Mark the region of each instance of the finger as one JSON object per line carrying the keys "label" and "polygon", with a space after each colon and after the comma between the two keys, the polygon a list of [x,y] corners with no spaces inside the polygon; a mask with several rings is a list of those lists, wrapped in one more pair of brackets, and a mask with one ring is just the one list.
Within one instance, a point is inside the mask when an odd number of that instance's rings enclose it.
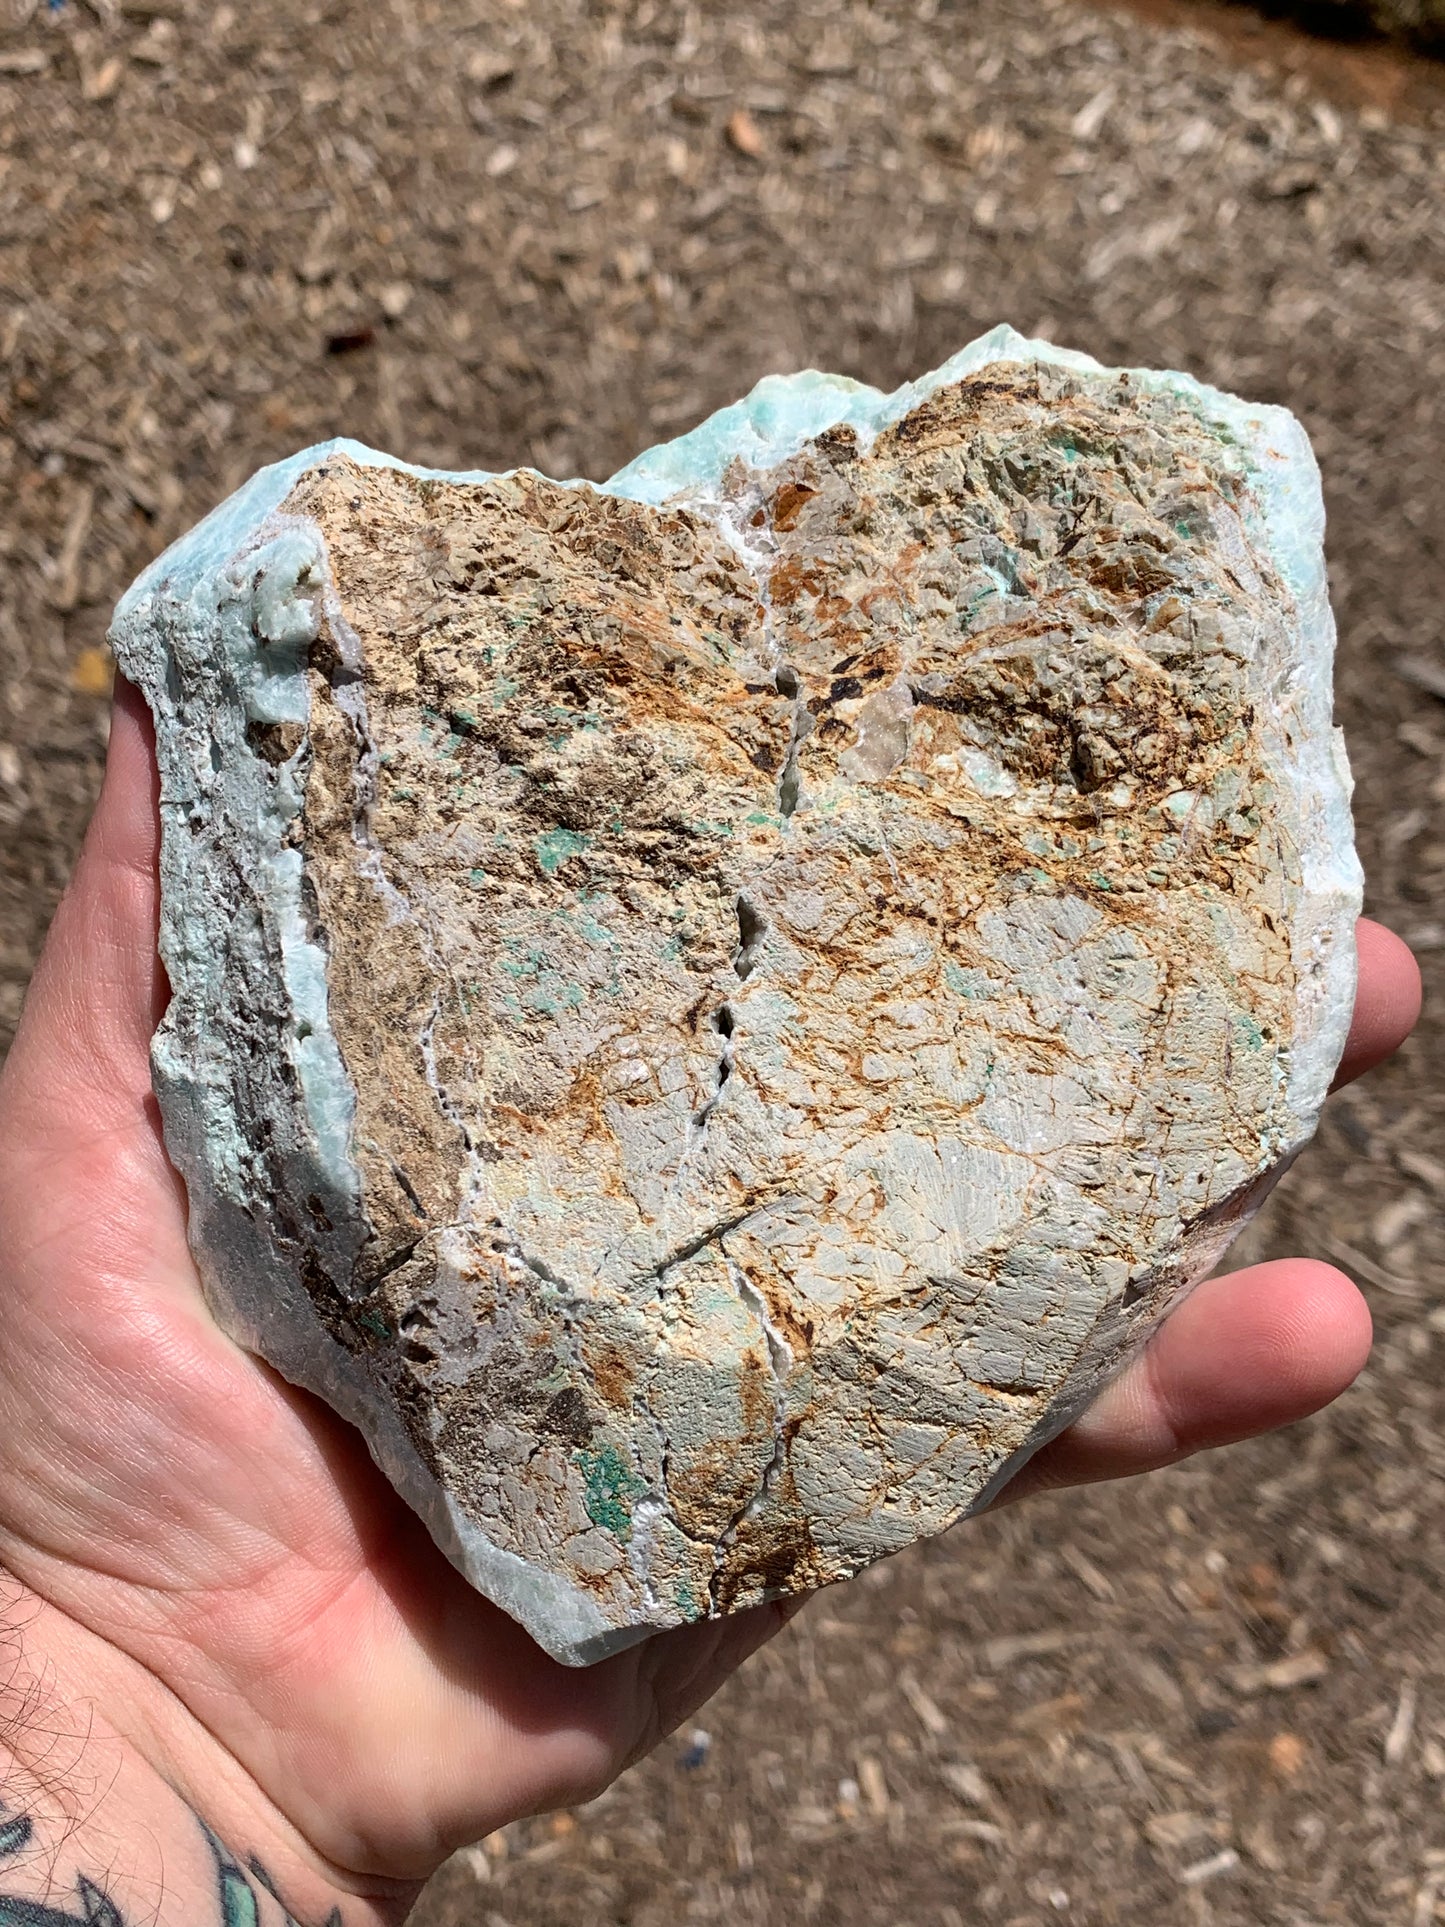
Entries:
{"label": "finger", "polygon": [[1368,1357],[1371,1339],[1370,1313],[1360,1293],[1344,1274],[1321,1262],[1299,1259],[1267,1263],[1204,1281],[1160,1328],[1145,1349],[1100,1396],[1084,1416],[1028,1464],[1003,1495],[1010,1500],[1030,1491],[1134,1475],[1295,1421],[1329,1403],[1353,1381]]}
{"label": "finger", "polygon": [[1351,1028],[1335,1081],[1335,1088],[1352,1080],[1397,1050],[1416,1024],[1421,1008],[1421,978],[1415,958],[1404,942],[1378,923],[1362,918],[1357,923],[1358,984]]}
{"label": "finger", "polygon": [[717,1638],[696,1641],[692,1656],[687,1654],[686,1641],[701,1630],[698,1626],[683,1629],[675,1649],[659,1664],[644,1667],[654,1716],[641,1743],[634,1746],[632,1759],[640,1758],[710,1700],[732,1674],[757,1651],[780,1632],[806,1601],[800,1597],[768,1603],[733,1613],[719,1623]]}
{"label": "finger", "polygon": [[157,954],[159,813],[152,729],[143,700],[131,684],[117,678],[104,782],[73,875],[52,923],[26,999],[21,1023],[0,1084],[12,1133],[99,1129],[133,1114],[150,1090],[149,1041],[169,995]]}

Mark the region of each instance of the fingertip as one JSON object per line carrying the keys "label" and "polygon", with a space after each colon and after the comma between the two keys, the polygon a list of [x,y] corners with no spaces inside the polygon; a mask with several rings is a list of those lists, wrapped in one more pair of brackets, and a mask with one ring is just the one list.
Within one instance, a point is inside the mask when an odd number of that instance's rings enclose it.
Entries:
{"label": "fingertip", "polygon": [[117,670],[112,684],[112,729],[116,716],[123,716],[143,733],[149,734],[150,728],[149,710],[141,691],[122,671]]}
{"label": "fingertip", "polygon": [[1298,1421],[1331,1402],[1349,1387],[1367,1360],[1372,1338],[1370,1310],[1353,1282],[1330,1264],[1291,1258],[1204,1280],[1157,1331],[1145,1349],[1101,1394],[1086,1414],[1041,1453],[1007,1492],[1010,1498],[1045,1487],[1135,1475],[1197,1452],[1231,1443]]}
{"label": "fingertip", "polygon": [[1374,920],[1360,918],[1356,926],[1358,972],[1356,1001],[1350,1032],[1335,1080],[1336,1087],[1358,1076],[1393,1053],[1411,1033],[1421,1012],[1422,986],[1419,966],[1407,943]]}
{"label": "fingertip", "polygon": [[149,1042],[170,994],[157,954],[159,809],[153,733],[144,701],[131,683],[116,678],[104,780],[70,881],[56,911],[27,993],[19,1027],[5,1066],[7,1096],[20,1103],[25,1135],[38,1146],[93,1127],[103,1118],[131,1117],[150,1095]]}
{"label": "fingertip", "polygon": [[117,674],[113,691],[105,774],[92,825],[92,833],[102,845],[107,859],[148,876],[154,870],[159,848],[159,786],[152,720],[143,696],[124,676]]}
{"label": "fingertip", "polygon": [[1369,1308],[1351,1280],[1333,1266],[1316,1260],[1286,1259],[1205,1281],[1156,1335],[1146,1355],[1150,1387],[1182,1452],[1226,1443],[1296,1421],[1328,1404],[1351,1384],[1368,1357],[1372,1335]]}
{"label": "fingertip", "polygon": [[1373,1340],[1373,1319],[1365,1298],[1352,1280],[1335,1266],[1314,1259],[1288,1259],[1260,1265],[1235,1276],[1245,1281],[1253,1295],[1260,1385],[1271,1375],[1278,1390],[1282,1424],[1318,1409],[1344,1392],[1366,1364]]}

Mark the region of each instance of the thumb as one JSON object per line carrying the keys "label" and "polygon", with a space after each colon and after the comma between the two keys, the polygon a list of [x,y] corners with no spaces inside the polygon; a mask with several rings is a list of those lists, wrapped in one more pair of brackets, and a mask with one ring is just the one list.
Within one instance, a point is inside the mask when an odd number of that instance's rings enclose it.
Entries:
{"label": "thumb", "polygon": [[135,1121],[150,1103],[149,1041],[170,994],[157,954],[159,825],[158,788],[151,723],[143,701],[133,685],[117,677],[104,782],[72,877],[55,915],[27,995],[16,1039],[0,1074],[0,1132],[9,1151],[27,1160],[31,1151],[45,1157],[60,1141],[87,1138]]}

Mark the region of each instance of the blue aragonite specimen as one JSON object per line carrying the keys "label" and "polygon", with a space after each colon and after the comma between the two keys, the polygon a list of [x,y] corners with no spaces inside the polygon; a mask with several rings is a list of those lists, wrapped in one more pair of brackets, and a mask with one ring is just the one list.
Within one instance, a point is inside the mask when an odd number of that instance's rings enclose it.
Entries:
{"label": "blue aragonite specimen", "polygon": [[601,484],[425,471],[341,440],[264,471],[147,571],[117,611],[114,647],[154,710],[162,781],[162,952],[174,993],[152,1053],[169,1148],[189,1187],[192,1244],[212,1308],[231,1334],[348,1417],[455,1564],[561,1660],[584,1664],[659,1629],[833,1581],[975,1510],[1076,1412],[1218,1256],[1313,1128],[1347,1031],[1360,886],[1332,685],[1318,474],[1298,423],[1171,373],[1113,370],[1001,328],[893,396],[817,372],[777,379]]}

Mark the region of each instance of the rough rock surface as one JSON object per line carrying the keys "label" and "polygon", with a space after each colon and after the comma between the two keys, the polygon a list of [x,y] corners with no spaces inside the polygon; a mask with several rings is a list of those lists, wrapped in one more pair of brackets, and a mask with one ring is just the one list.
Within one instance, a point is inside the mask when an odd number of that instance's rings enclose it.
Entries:
{"label": "rough rock surface", "polygon": [[1343,756],[1332,723],[1318,477],[1299,425],[1172,375],[1122,374],[1000,330],[895,397],[820,375],[777,381],[599,487],[539,477],[427,475],[353,444],[330,444],[263,474],[152,568],[121,605],[113,638],[157,715],[164,821],[162,948],[175,996],[155,1043],[155,1077],[209,1296],[228,1330],[360,1424],[381,1464],[471,1579],[562,1659],[583,1663],[658,1628],[835,1580],[974,1509],[1073,1413],[1219,1253],[1313,1126],[1349,1021],[1358,887]]}

